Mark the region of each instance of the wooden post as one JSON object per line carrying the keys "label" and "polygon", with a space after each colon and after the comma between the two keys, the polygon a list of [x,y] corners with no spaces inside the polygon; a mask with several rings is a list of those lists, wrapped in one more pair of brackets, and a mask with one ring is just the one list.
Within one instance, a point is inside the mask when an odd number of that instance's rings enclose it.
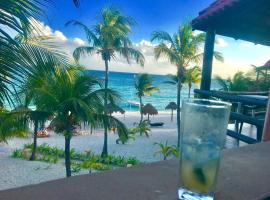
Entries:
{"label": "wooden post", "polygon": [[264,127],[263,133],[263,137],[262,141],[269,141],[270,139],[270,91],[269,89],[269,94],[268,103],[267,110],[265,118]]}
{"label": "wooden post", "polygon": [[203,90],[210,90],[211,82],[212,70],[212,66],[214,50],[215,36],[215,31],[213,30],[208,30],[206,34],[206,37],[204,49],[204,54],[202,72],[201,86],[200,89]]}

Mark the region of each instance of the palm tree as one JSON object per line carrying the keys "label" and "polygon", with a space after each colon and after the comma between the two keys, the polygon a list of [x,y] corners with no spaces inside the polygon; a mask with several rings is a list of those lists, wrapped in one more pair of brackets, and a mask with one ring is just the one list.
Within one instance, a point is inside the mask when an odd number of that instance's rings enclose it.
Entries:
{"label": "palm tree", "polygon": [[24,136],[26,132],[26,128],[24,123],[23,122],[23,116],[21,115],[16,114],[12,112],[10,112],[2,108],[0,108],[0,142],[6,142],[8,138],[15,136]]}
{"label": "palm tree", "polygon": [[[205,39],[205,34],[201,33],[202,34],[194,34],[191,27],[190,23],[186,23],[179,27],[178,31],[174,34],[172,36],[168,33],[163,31],[156,31],[152,33],[151,42],[156,41],[160,43],[155,47],[154,51],[156,59],[158,59],[163,56],[168,59],[171,63],[177,67],[177,75],[178,79],[177,90],[177,128],[178,138],[177,145],[179,148],[180,142],[180,96],[182,84],[186,69],[190,64],[197,64],[201,59],[203,54],[200,50],[200,48],[203,43]],[[220,53],[216,52],[214,54],[217,59],[221,60],[223,59]]]}
{"label": "palm tree", "polygon": [[[104,7],[101,12],[101,20],[92,28],[90,28],[78,21],[73,20],[67,23],[67,25],[72,24],[81,27],[85,32],[89,45],[87,46],[81,46],[75,49],[73,53],[75,60],[79,60],[80,57],[85,54],[89,55],[96,54],[100,55],[105,64],[105,89],[108,90],[108,82],[109,62],[114,59],[119,55],[125,57],[129,64],[131,59],[133,59],[138,63],[142,65],[144,64],[144,58],[141,52],[132,47],[132,43],[128,37],[128,35],[131,31],[131,27],[135,24],[134,20],[130,17],[123,15],[119,10],[109,7]],[[104,130],[104,143],[103,147],[102,156],[108,156],[107,141],[108,122],[105,119]],[[107,106],[108,102],[107,98],[108,94],[105,90],[104,113],[107,116]]]}
{"label": "palm tree", "polygon": [[159,88],[154,86],[153,87],[153,82],[151,77],[149,74],[143,73],[142,74],[138,74],[136,77],[135,82],[136,95],[138,96],[140,103],[140,116],[141,114],[140,121],[140,125],[143,121],[143,117],[142,108],[143,106],[142,97],[147,96],[151,96],[152,94],[153,93],[159,91]]}
{"label": "palm tree", "polygon": [[189,91],[188,92],[188,98],[190,98],[190,96],[192,84],[196,84],[200,83],[201,79],[201,71],[199,67],[195,66],[196,67],[193,67],[189,69],[187,69],[187,70],[184,77],[184,83],[188,84]]}
{"label": "palm tree", "polygon": [[83,121],[87,121],[94,127],[102,123],[106,120],[110,126],[118,127],[118,133],[121,140],[127,140],[127,129],[120,121],[113,117],[102,114],[104,111],[104,93],[107,92],[110,98],[113,98],[114,91],[109,90],[95,88],[102,86],[99,80],[87,74],[83,71],[76,68],[71,68],[68,70],[64,70],[58,69],[55,75],[46,77],[42,87],[37,87],[35,90],[36,98],[35,96],[36,105],[42,110],[54,113],[53,126],[55,132],[63,134],[65,138],[65,155],[66,175],[71,177],[70,160],[70,143],[73,131],[76,125]]}
{"label": "palm tree", "polygon": [[228,91],[249,91],[250,89],[254,84],[252,80],[248,77],[244,75],[244,72],[238,72],[233,76],[232,80],[231,78],[226,79],[222,79],[220,76],[216,76],[215,78],[220,86],[222,87],[221,90]]}
{"label": "palm tree", "polygon": [[36,151],[37,149],[37,136],[39,127],[41,127],[51,114],[52,113],[50,113],[46,111],[35,110],[31,110],[26,103],[25,105],[21,105],[17,106],[13,111],[12,109],[12,113],[15,117],[16,114],[20,119],[24,125],[25,129],[25,131],[28,129],[27,124],[28,121],[32,121],[34,124],[33,142],[33,146],[32,153],[29,159],[30,160],[32,161],[35,160]]}

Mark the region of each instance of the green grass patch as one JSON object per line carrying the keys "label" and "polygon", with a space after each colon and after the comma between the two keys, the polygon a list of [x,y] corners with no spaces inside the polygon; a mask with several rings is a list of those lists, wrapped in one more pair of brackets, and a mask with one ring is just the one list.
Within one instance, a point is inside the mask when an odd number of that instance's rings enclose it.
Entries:
{"label": "green grass patch", "polygon": [[[78,173],[82,169],[91,169],[99,171],[103,171],[112,169],[115,167],[125,167],[129,164],[133,165],[137,165],[141,162],[134,157],[125,157],[121,156],[109,155],[104,158],[99,155],[94,154],[89,151],[83,153],[77,152],[72,148],[70,152],[71,158],[71,169],[73,173]],[[64,150],[60,149],[56,147],[52,147],[45,143],[37,146],[36,158],[37,161],[41,161],[49,163],[57,163],[60,159],[64,159],[65,153],[64,155]],[[23,149],[17,149],[12,152],[11,157],[16,158],[20,158],[28,160],[30,156],[29,154],[27,157],[25,151],[32,150],[33,148],[33,144],[25,144]]]}

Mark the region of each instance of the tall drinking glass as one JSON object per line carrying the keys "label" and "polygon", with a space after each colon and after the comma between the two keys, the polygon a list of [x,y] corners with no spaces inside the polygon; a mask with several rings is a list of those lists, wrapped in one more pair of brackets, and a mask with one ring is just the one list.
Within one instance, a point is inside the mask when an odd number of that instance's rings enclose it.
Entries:
{"label": "tall drinking glass", "polygon": [[178,191],[178,197],[182,200],[213,200],[214,196],[213,189],[214,189],[218,173],[221,151],[225,145],[226,133],[230,112],[231,104],[225,102],[199,99],[190,99],[182,101],[181,120],[181,135],[180,154],[181,152],[180,161],[180,187]]}

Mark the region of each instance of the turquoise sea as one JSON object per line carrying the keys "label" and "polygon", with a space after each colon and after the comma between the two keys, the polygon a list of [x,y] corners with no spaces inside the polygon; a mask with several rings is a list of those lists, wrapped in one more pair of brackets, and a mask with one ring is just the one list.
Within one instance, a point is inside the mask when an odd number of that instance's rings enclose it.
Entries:
{"label": "turquoise sea", "polygon": [[[114,72],[109,72],[109,87],[117,91],[121,94],[122,102],[121,100],[120,106],[124,109],[129,111],[134,110],[138,110],[138,108],[130,106],[128,101],[132,101],[139,102],[139,99],[136,97],[134,84],[136,75],[138,75],[134,73]],[[159,111],[164,111],[167,104],[172,101],[176,101],[176,86],[168,84],[164,84],[163,81],[169,80],[167,76],[163,75],[152,75],[153,83],[156,86],[160,87],[160,92],[155,93],[151,96],[147,96],[143,97],[143,104],[150,103],[156,107]],[[104,71],[88,70],[89,73],[98,77],[104,80]],[[181,98],[188,98],[188,89],[187,85],[184,85],[181,94]],[[212,84],[212,89],[218,89],[219,87],[217,83],[213,79]],[[199,87],[200,86],[193,85],[192,90]],[[191,94],[193,97],[193,92]]]}

